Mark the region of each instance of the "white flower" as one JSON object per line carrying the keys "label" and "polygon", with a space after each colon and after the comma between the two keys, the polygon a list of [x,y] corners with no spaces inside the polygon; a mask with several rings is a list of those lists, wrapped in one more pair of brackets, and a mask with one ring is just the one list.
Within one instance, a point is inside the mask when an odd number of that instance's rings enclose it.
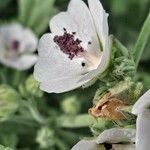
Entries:
{"label": "white flower", "polygon": [[133,143],[134,143],[135,139],[135,130],[133,129],[125,129],[114,128],[106,130],[99,135],[96,139],[90,140],[82,140],[75,145],[71,150],[104,150],[104,148],[108,148],[109,146],[109,149],[118,150],[135,150],[135,147]]}
{"label": "white flower", "polygon": [[149,150],[150,148],[150,90],[148,90],[135,104],[133,107],[132,112],[133,114],[137,115],[136,127],[137,129],[136,136],[137,134],[136,141],[136,150]]}
{"label": "white flower", "polygon": [[75,89],[76,88],[82,86],[90,81],[97,76],[105,71],[109,64],[111,51],[110,50],[111,41],[108,32],[108,23],[107,21],[108,15],[103,8],[99,0],[88,0],[89,8],[86,5],[82,0],[71,0],[68,8],[67,12],[62,12],[52,18],[50,22],[50,30],[53,32],[48,34],[43,35],[40,40],[38,49],[39,55],[39,60],[35,66],[34,75],[35,79],[40,82],[40,86],[41,90],[51,93],[52,92],[59,93]]}
{"label": "white flower", "polygon": [[23,27],[20,24],[16,23],[12,23],[14,24],[4,25],[0,26],[0,62],[9,67],[14,68],[18,70],[24,70],[28,69],[34,65],[37,59],[37,56],[32,53],[36,50],[37,44],[37,38],[33,33],[32,31],[28,29]]}

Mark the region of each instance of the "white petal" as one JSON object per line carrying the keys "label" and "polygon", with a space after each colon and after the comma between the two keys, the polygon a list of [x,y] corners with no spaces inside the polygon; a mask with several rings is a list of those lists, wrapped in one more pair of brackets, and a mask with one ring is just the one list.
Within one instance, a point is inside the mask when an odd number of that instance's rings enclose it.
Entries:
{"label": "white petal", "polygon": [[135,130],[133,129],[126,129],[112,128],[114,129],[109,129],[102,132],[97,138],[96,142],[97,144],[106,143],[113,143],[128,142],[133,142],[135,139]]}
{"label": "white petal", "polygon": [[98,35],[101,42],[103,46],[104,48],[105,46],[106,40],[108,37],[108,15],[103,8],[103,7],[99,0],[88,0],[89,7],[94,21]]}
{"label": "white petal", "polygon": [[23,46],[24,51],[27,52],[34,52],[36,50],[37,46],[38,39],[37,38],[35,34],[29,29],[24,29],[22,43],[21,41],[21,46]]}
{"label": "white petal", "polygon": [[56,35],[63,35],[64,31],[64,28],[68,30],[66,31],[70,33],[75,32],[79,31],[78,30],[77,24],[75,23],[73,19],[68,12],[62,12],[58,14],[51,19],[49,25],[50,23],[50,29],[52,32],[53,33]]}
{"label": "white petal", "polygon": [[108,42],[106,46],[106,50],[105,48],[104,50],[101,54],[101,59],[100,63],[97,68],[97,69],[94,70],[83,76],[80,81],[82,82],[82,81],[91,79],[99,75],[105,71],[109,65],[110,61],[111,51],[111,45],[112,41],[111,37],[110,37]]}
{"label": "white petal", "polygon": [[87,70],[83,68],[81,64],[83,60],[83,58],[78,58],[71,60],[69,59],[67,55],[62,52],[56,45],[53,41],[53,38],[51,34],[45,34],[40,40],[38,49],[39,55],[39,59],[36,65],[35,64],[34,74],[35,78],[40,82],[48,82],[52,80],[60,79],[61,78],[66,77],[70,78],[70,77],[74,76],[74,79],[82,75],[80,74],[87,72]]}
{"label": "white petal", "polygon": [[25,55],[21,56],[15,59],[7,59],[3,58],[3,60],[1,57],[0,62],[2,63],[9,67],[22,71],[22,70],[26,70],[30,68],[34,65],[37,60],[37,56],[35,55]]}
{"label": "white petal", "polygon": [[71,0],[68,7],[68,11],[64,13],[61,13],[53,17],[50,22],[50,27],[51,31],[55,34],[63,34],[63,28],[65,28],[70,32],[77,32],[77,34],[79,34],[81,39],[87,39],[87,36],[92,35],[96,33],[94,27],[93,21],[92,20],[91,15],[85,3],[81,0]]}
{"label": "white petal", "polygon": [[142,95],[134,105],[132,111],[133,114],[138,114],[147,109],[150,107],[150,90],[149,90],[143,95]]}
{"label": "white petal", "polygon": [[22,38],[23,34],[23,29],[21,25],[16,23],[15,25],[15,23],[13,24],[0,26],[0,30],[1,40],[2,40],[4,45],[10,45],[12,41],[17,41],[21,42],[23,37]]}
{"label": "white petal", "polygon": [[3,57],[4,57],[5,53],[5,47],[2,36],[1,35],[0,33],[0,58]]}
{"label": "white petal", "polygon": [[[76,89],[77,88],[84,84],[87,81],[83,82],[78,82],[79,79],[81,79],[74,76],[71,77],[65,77],[56,79],[50,80],[46,82],[46,81],[41,83],[40,85],[40,89],[46,92],[51,93],[60,93],[65,92]],[[36,78],[34,74],[35,80]]]}
{"label": "white petal", "polygon": [[[50,28],[52,32],[53,33],[57,35],[62,35],[64,32],[63,28],[66,28],[68,33],[76,32],[75,38],[77,38],[81,40],[82,41],[81,45],[85,50],[90,52],[98,56],[100,55],[100,48],[96,32],[91,15],[85,3],[81,0],[71,0],[71,1],[68,7],[68,10],[69,11],[60,13],[52,18],[50,22]],[[88,45],[89,40],[91,43],[91,45]],[[78,12],[80,13],[77,13]]]}
{"label": "white petal", "polygon": [[136,150],[135,145],[133,144],[113,144],[112,146],[113,150]]}
{"label": "white petal", "polygon": [[85,3],[81,0],[71,0],[71,2],[70,2],[68,7],[68,11],[67,11],[74,20],[74,21],[76,24],[78,28],[77,33],[81,34],[80,35],[80,38],[87,41],[88,40],[90,39],[87,39],[93,37],[91,36],[96,36],[96,32],[92,18],[92,17],[88,8]]}
{"label": "white petal", "polygon": [[98,146],[95,142],[94,140],[82,140],[80,141],[74,146],[73,147],[71,150],[99,150]]}
{"label": "white petal", "polygon": [[110,62],[111,50],[111,45],[112,39],[111,35],[109,38],[108,33],[108,24],[107,19],[108,15],[103,8],[99,0],[88,0],[89,5],[90,9],[91,12],[94,20],[97,31],[103,47],[103,51],[101,55],[101,61],[97,69],[92,71],[86,75],[80,80],[82,81],[87,80],[95,77],[104,72],[107,68]]}
{"label": "white petal", "polygon": [[137,130],[136,145],[136,150],[149,150],[150,146],[150,110],[145,110],[145,111],[139,114],[138,114],[136,126],[137,126]]}
{"label": "white petal", "polygon": [[22,27],[23,26],[17,23],[16,24],[14,23],[15,24],[4,25],[0,27],[0,33],[2,42],[3,40],[3,45],[11,46],[9,45],[12,44],[13,41],[18,41],[20,44],[20,49],[19,47],[20,52],[34,52],[32,51],[36,50],[37,44],[37,38],[33,32],[29,29],[26,29]]}

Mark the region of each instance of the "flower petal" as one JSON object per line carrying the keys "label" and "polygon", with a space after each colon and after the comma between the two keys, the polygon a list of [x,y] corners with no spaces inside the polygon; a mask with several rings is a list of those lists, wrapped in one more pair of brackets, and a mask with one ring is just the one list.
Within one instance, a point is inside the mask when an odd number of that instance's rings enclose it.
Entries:
{"label": "flower petal", "polygon": [[133,142],[135,139],[135,130],[133,129],[125,129],[114,128],[106,130],[103,132],[97,137],[96,142],[97,144],[106,143],[113,143],[128,142]]}
{"label": "flower petal", "polygon": [[[76,89],[77,88],[84,84],[86,82],[76,82],[80,79],[78,76],[78,78],[74,76],[70,77],[66,77],[54,79],[47,81],[41,82],[40,87],[41,90],[49,93],[60,93],[65,92]],[[36,80],[36,77],[35,78]]]}
{"label": "flower petal", "polygon": [[148,90],[145,94],[140,97],[139,99],[134,105],[132,109],[132,113],[134,114],[138,114],[147,109],[150,107],[150,90]]}
{"label": "flower petal", "polygon": [[108,43],[106,45],[106,49],[102,52],[101,56],[101,60],[99,65],[98,65],[97,69],[94,70],[83,76],[80,81],[82,82],[82,81],[91,79],[98,76],[100,74],[104,72],[107,68],[110,62],[111,51],[111,47],[112,43],[111,45],[112,41],[112,39],[110,36]]}
{"label": "flower petal", "polygon": [[67,55],[62,52],[59,48],[53,41],[53,35],[51,34],[45,34],[40,40],[38,49],[39,55],[39,59],[36,65],[35,64],[34,75],[36,80],[40,82],[47,82],[53,80],[59,79],[65,77],[72,78],[73,75],[74,77],[75,78],[76,78],[88,71],[87,70],[86,68],[84,69],[81,64],[82,64],[83,58],[78,58],[71,60],[69,59]]}
{"label": "flower petal", "polygon": [[[100,53],[100,48],[96,32],[92,18],[89,10],[85,3],[81,0],[71,0],[71,1],[68,7],[68,10],[69,11],[60,13],[52,18],[50,22],[50,28],[52,32],[53,33],[57,35],[62,35],[64,32],[64,28],[66,28],[68,33],[76,32],[75,37],[76,38],[80,39],[82,41],[81,46],[86,50],[92,53],[95,53],[96,57],[98,55],[99,57]],[[89,44],[88,46],[88,42],[91,42],[90,46]],[[80,12],[78,13],[75,12]]]}
{"label": "flower petal", "polygon": [[35,34],[29,29],[24,29],[23,35],[23,39],[21,43],[21,45],[22,45],[25,52],[34,52],[36,50],[37,46],[38,39],[37,38]]}
{"label": "flower petal", "polygon": [[97,144],[96,144],[94,140],[82,140],[80,141],[74,146],[73,147],[71,150],[99,150],[99,148]]}
{"label": "flower petal", "polygon": [[50,22],[50,27],[51,31],[55,34],[63,34],[64,30],[62,29],[65,28],[70,32],[77,32],[77,34],[79,34],[81,39],[87,39],[87,36],[92,35],[96,33],[95,30],[91,15],[88,8],[85,3],[81,0],[71,0],[68,7],[68,11],[66,12],[60,13],[52,18]]}
{"label": "flower petal", "polygon": [[33,66],[37,60],[37,55],[24,55],[22,56],[21,56],[15,59],[11,59],[1,58],[0,61],[2,63],[9,67],[11,67],[21,71],[24,70],[26,70]]}
{"label": "flower petal", "polygon": [[0,31],[1,39],[3,43],[4,48],[7,44],[8,47],[13,41],[15,41],[21,42],[22,41],[23,29],[21,25],[16,23],[15,23],[8,25],[4,25],[0,26]]}
{"label": "flower petal", "polygon": [[105,47],[106,39],[108,39],[108,15],[103,8],[103,7],[99,0],[88,0],[88,2],[90,10],[91,13],[94,21],[94,23],[96,27],[97,32],[100,40],[103,47]]}
{"label": "flower petal", "polygon": [[136,143],[136,149],[139,150],[149,150],[150,144],[149,140],[150,138],[150,110],[146,110],[141,113],[139,114],[138,115],[136,124],[137,128],[137,132]]}
{"label": "flower petal", "polygon": [[92,17],[88,8],[85,3],[81,0],[71,0],[71,2],[70,2],[68,7],[68,11],[67,11],[73,19],[76,24],[78,28],[77,32],[79,32],[80,36],[80,38],[87,41],[88,40],[90,40],[86,38],[91,38],[92,36],[96,36],[96,32],[95,27],[93,22]]}

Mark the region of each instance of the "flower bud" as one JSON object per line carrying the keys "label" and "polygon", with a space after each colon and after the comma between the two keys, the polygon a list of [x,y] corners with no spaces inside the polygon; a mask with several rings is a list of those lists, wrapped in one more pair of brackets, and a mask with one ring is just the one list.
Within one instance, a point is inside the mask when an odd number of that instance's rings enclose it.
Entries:
{"label": "flower bud", "polygon": [[25,84],[21,84],[19,87],[19,90],[21,94],[23,97],[28,97],[26,96],[32,95],[38,97],[42,97],[43,93],[39,88],[39,83],[35,80],[34,79],[32,75],[30,75],[25,82]]}
{"label": "flower bud", "polygon": [[125,81],[122,81],[120,82],[115,86],[110,89],[109,90],[110,94],[111,92],[111,97],[114,97],[118,99],[123,101],[124,102],[128,104],[132,104],[136,101],[140,94],[143,86],[142,85],[142,84],[138,82],[139,83],[136,83],[132,81],[131,80],[130,78],[126,78]]}
{"label": "flower bud", "polygon": [[25,83],[25,86],[28,93],[30,93],[30,94],[38,97],[42,97],[43,93],[39,88],[39,83],[34,79],[32,75],[30,76],[29,76]]}
{"label": "flower bud", "polygon": [[64,99],[61,104],[61,107],[63,111],[67,114],[73,114],[71,115],[76,114],[78,113],[80,109],[80,105],[79,101],[78,101],[76,96],[74,94],[73,96],[69,96]]}
{"label": "flower bud", "polygon": [[39,142],[40,148],[44,149],[49,148],[55,145],[54,135],[54,131],[50,129],[47,127],[42,127],[38,132],[37,134],[36,141],[38,144]]}
{"label": "flower bud", "polygon": [[6,85],[0,85],[0,120],[4,120],[6,119],[12,114],[16,111],[19,105],[20,95],[16,92],[18,91],[16,91],[10,87]]}

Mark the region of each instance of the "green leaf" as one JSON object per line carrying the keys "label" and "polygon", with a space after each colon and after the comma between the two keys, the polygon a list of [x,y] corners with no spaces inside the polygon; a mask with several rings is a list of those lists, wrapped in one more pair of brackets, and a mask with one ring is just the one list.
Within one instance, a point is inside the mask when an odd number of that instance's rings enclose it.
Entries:
{"label": "green leaf", "polygon": [[4,132],[1,132],[0,137],[1,144],[9,147],[15,148],[17,146],[18,140],[17,136],[14,132],[13,134],[14,131],[10,132],[6,132],[8,133]]}
{"label": "green leaf", "polygon": [[48,26],[49,21],[51,17],[56,11],[56,10],[53,5],[54,5],[54,0],[43,0],[45,1],[37,0],[20,0],[19,7],[20,9],[19,14],[19,18],[20,22],[21,22],[26,26],[30,27],[35,33],[39,35],[43,32],[45,31]]}
{"label": "green leaf", "polygon": [[26,21],[27,21],[30,15],[30,11],[34,5],[34,0],[18,0],[19,8],[19,14],[18,18],[21,23],[25,25],[26,25]]}
{"label": "green leaf", "polygon": [[139,62],[143,53],[144,49],[149,37],[150,33],[150,13],[149,13],[147,18],[143,26],[139,36],[135,45],[133,49],[133,53],[135,62],[136,63],[136,67],[138,67]]}

